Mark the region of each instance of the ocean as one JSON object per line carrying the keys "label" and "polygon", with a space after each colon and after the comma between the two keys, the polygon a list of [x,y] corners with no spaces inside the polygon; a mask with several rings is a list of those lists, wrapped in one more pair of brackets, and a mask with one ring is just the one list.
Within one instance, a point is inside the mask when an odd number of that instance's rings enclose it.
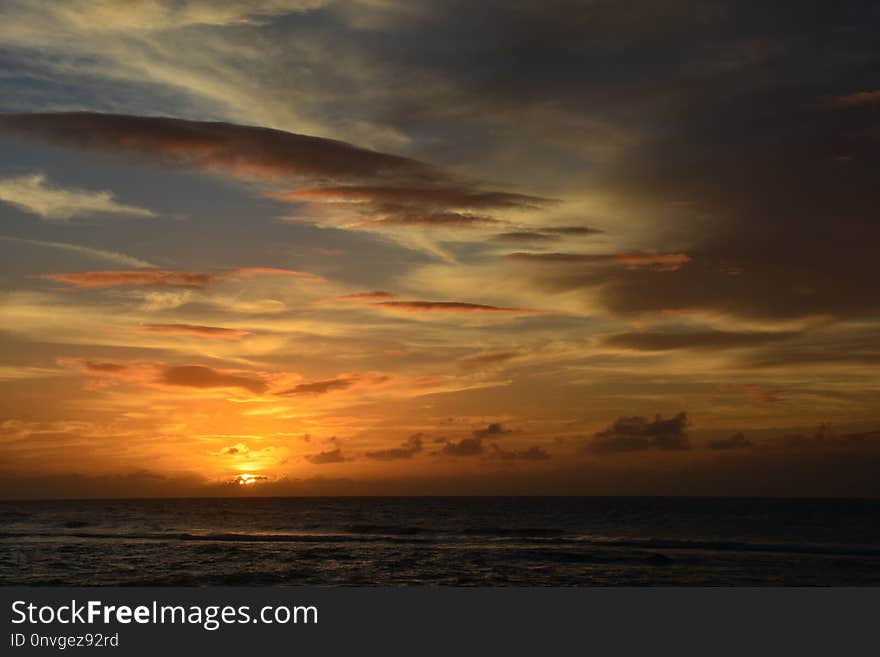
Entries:
{"label": "ocean", "polygon": [[584,497],[366,498],[248,498],[0,502],[0,584],[49,586],[116,585],[198,586],[233,585],[426,586],[827,586],[880,585],[880,500],[711,498]]}

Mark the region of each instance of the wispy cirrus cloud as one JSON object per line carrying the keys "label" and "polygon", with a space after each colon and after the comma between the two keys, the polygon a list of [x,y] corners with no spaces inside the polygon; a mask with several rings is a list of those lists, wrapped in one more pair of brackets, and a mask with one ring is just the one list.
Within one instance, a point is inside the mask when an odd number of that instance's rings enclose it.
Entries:
{"label": "wispy cirrus cloud", "polygon": [[310,282],[319,282],[325,280],[321,277],[307,272],[265,267],[244,268],[209,271],[170,270],[153,269],[145,270],[111,270],[42,274],[40,278],[83,288],[122,287],[164,287],[200,289],[227,279],[237,277],[266,276],[292,276]]}
{"label": "wispy cirrus cloud", "polygon": [[34,173],[0,180],[0,202],[8,203],[48,221],[66,221],[75,217],[98,215],[123,215],[146,218],[154,217],[155,213],[148,209],[121,203],[115,200],[114,195],[108,191],[97,191],[75,188],[64,188],[51,185],[45,173]]}
{"label": "wispy cirrus cloud", "polygon": [[336,378],[299,384],[292,388],[278,393],[283,396],[312,395],[321,395],[350,388],[355,384],[356,380],[352,378]]}
{"label": "wispy cirrus cloud", "polygon": [[8,236],[0,236],[0,240],[26,245],[63,251],[123,266],[145,268],[151,268],[155,265],[145,260],[122,253],[62,242],[26,239]]}
{"label": "wispy cirrus cloud", "polygon": [[395,295],[384,291],[377,290],[365,292],[355,293],[337,296],[333,298],[332,301],[342,302],[363,303],[393,299]]}
{"label": "wispy cirrus cloud", "polygon": [[402,301],[385,301],[373,302],[368,305],[374,307],[405,312],[421,313],[426,312],[471,313],[531,314],[539,311],[520,308],[504,307],[482,304],[463,302],[439,301],[426,301],[416,300]]}
{"label": "wispy cirrus cloud", "polygon": [[617,264],[632,270],[645,269],[653,271],[677,271],[693,259],[686,253],[660,253],[628,252],[609,254],[546,253],[537,253],[519,252],[506,255],[509,260],[537,263],[580,265],[590,265]]}
{"label": "wispy cirrus cloud", "polygon": [[148,324],[134,329],[135,331],[146,333],[168,335],[188,336],[208,339],[227,340],[239,340],[251,334],[249,331],[212,326],[172,323],[174,324]]}

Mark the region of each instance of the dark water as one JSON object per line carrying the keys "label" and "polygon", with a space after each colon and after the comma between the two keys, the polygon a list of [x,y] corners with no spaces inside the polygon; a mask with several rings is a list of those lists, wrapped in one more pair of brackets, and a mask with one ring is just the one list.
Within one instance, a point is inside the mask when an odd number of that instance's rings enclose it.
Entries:
{"label": "dark water", "polygon": [[0,581],[4,584],[47,585],[451,585],[455,586],[584,585],[880,585],[880,501],[674,498],[264,498],[252,499],[0,502]]}

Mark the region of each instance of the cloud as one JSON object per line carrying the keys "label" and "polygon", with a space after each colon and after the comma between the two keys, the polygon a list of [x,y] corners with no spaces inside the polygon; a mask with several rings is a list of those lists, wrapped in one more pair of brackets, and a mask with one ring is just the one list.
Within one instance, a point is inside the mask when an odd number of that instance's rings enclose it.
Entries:
{"label": "cloud", "polygon": [[168,118],[76,112],[0,115],[0,131],[44,140],[64,146],[131,155],[168,166],[228,173],[235,176],[254,177],[361,180],[403,177],[419,180],[435,179],[438,174],[433,168],[414,160],[360,148],[342,142],[266,128]]}
{"label": "cloud", "polygon": [[277,394],[284,396],[307,395],[321,395],[350,388],[355,383],[355,379],[345,378],[338,378],[299,384],[292,388]]}
{"label": "cloud", "polygon": [[611,335],[602,340],[602,345],[642,351],[662,351],[682,349],[721,349],[753,347],[773,342],[791,339],[798,336],[798,332],[738,332],[716,331],[692,331],[662,332],[644,331]]}
{"label": "cloud", "polygon": [[191,336],[210,339],[229,340],[239,340],[250,334],[250,332],[241,330],[210,326],[183,324],[150,324],[134,329],[140,332],[173,335]]}
{"label": "cloud", "polygon": [[151,262],[121,253],[61,242],[35,240],[6,236],[0,236],[0,240],[11,242],[64,251],[128,267],[151,268],[155,266]]}
{"label": "cloud", "polygon": [[414,301],[384,301],[370,303],[371,306],[408,312],[445,312],[506,313],[523,314],[538,312],[520,308],[500,307],[489,305],[460,302]]}
{"label": "cloud", "polygon": [[485,449],[481,438],[466,438],[457,442],[445,441],[444,446],[440,449],[440,454],[458,457],[463,457],[478,456],[484,453]]}
{"label": "cloud", "polygon": [[259,23],[269,17],[316,8],[324,4],[321,0],[259,0],[216,2],[209,0],[154,0],[144,3],[131,3],[115,1],[69,0],[62,5],[42,2],[28,3],[43,8],[43,21],[56,21],[69,23],[91,33],[173,30],[191,26],[221,26]]}
{"label": "cloud", "polygon": [[179,270],[165,270],[151,269],[149,270],[129,270],[91,271],[40,275],[40,278],[68,284],[82,288],[93,288],[123,286],[154,287],[174,287],[196,289],[201,289],[220,280],[221,276],[215,273],[198,272]]}
{"label": "cloud", "polygon": [[467,370],[482,369],[502,364],[521,355],[515,351],[503,351],[501,352],[493,352],[485,353],[463,358],[458,361],[460,367]]}
{"label": "cloud", "polygon": [[337,296],[332,299],[333,301],[363,303],[367,302],[393,299],[394,295],[388,292],[375,290],[375,291],[363,292]]}
{"label": "cloud", "polygon": [[539,446],[533,446],[523,450],[504,450],[497,445],[493,444],[492,447],[491,457],[503,460],[514,460],[537,461],[548,460],[552,457],[545,449]]}
{"label": "cloud", "polygon": [[160,380],[163,384],[199,388],[242,388],[255,394],[259,394],[267,390],[267,383],[261,379],[236,374],[214,369],[209,367],[196,365],[169,366],[161,372]]}
{"label": "cloud", "polygon": [[242,443],[238,443],[234,445],[221,448],[220,453],[222,455],[239,456],[243,456],[249,454],[250,450],[248,446]]}
{"label": "cloud", "polygon": [[74,217],[89,216],[96,214],[111,214],[141,217],[155,217],[151,210],[116,202],[111,192],[55,187],[48,184],[46,175],[41,172],[12,178],[0,179],[0,202],[6,202],[48,221],[66,221]]}
{"label": "cloud", "polygon": [[470,210],[527,210],[553,202],[549,199],[507,191],[489,190],[412,159],[366,149],[338,141],[266,128],[165,118],[76,112],[0,115],[0,132],[41,139],[64,146],[130,155],[154,163],[190,169],[220,172],[237,177],[271,179],[275,182],[319,183],[290,191],[270,194],[275,199],[299,203],[329,203],[342,216],[343,205],[369,224],[406,224],[426,226],[465,227],[499,221],[490,216],[473,214]]}
{"label": "cloud", "polygon": [[92,288],[124,286],[129,287],[169,287],[193,289],[201,289],[231,277],[270,276],[293,276],[309,282],[319,282],[325,279],[306,272],[264,267],[243,268],[211,271],[206,272],[182,270],[118,270],[90,271],[39,275],[40,278],[68,284],[82,288]]}
{"label": "cloud", "polygon": [[507,255],[508,259],[526,262],[560,264],[617,264],[633,270],[644,269],[652,271],[667,272],[677,271],[692,259],[689,255],[682,253],[662,253],[626,252],[611,254],[543,253],[534,253],[520,252]]}
{"label": "cloud", "polygon": [[322,451],[318,453],[305,456],[306,460],[315,465],[319,465],[339,463],[343,462],[347,460],[344,456],[340,448],[335,448],[337,449],[326,451]]}
{"label": "cloud", "polygon": [[722,383],[717,386],[719,391],[739,390],[747,394],[753,403],[764,404],[782,401],[784,398],[782,390],[776,389],[768,389],[760,385],[748,383],[740,384]]}
{"label": "cloud", "polygon": [[838,96],[834,98],[834,103],[841,106],[854,106],[880,103],[880,90],[872,90],[868,91],[861,91],[842,96]]}
{"label": "cloud", "polygon": [[478,429],[473,431],[473,437],[479,439],[492,437],[496,437],[513,432],[509,429],[505,429],[501,423],[489,423],[486,428]]}
{"label": "cloud", "polygon": [[753,446],[753,443],[745,437],[743,433],[738,432],[724,439],[708,441],[707,448],[715,450],[732,450],[749,448]]}
{"label": "cloud", "polygon": [[528,231],[515,231],[497,234],[492,237],[493,241],[510,242],[528,242],[551,241],[559,239],[559,236],[540,232]]}
{"label": "cloud", "polygon": [[87,372],[100,373],[110,373],[112,374],[125,372],[129,369],[128,366],[120,364],[108,362],[97,362],[86,360],[81,362],[82,366]]}
{"label": "cloud", "polygon": [[365,456],[369,459],[387,461],[390,460],[396,460],[409,459],[423,450],[423,434],[418,433],[409,437],[400,447],[365,452]]}
{"label": "cloud", "polygon": [[604,454],[652,450],[690,450],[690,443],[685,431],[688,424],[688,418],[686,412],[681,412],[671,418],[665,420],[658,413],[653,420],[638,416],[620,418],[605,430],[596,433],[587,450],[597,453]]}

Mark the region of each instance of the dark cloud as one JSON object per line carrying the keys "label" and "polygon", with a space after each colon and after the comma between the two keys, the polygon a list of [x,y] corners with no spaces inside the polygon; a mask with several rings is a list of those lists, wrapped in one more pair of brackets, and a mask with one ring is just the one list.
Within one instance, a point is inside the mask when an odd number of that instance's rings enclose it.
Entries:
{"label": "dark cloud", "polygon": [[542,226],[540,231],[565,235],[572,235],[579,236],[600,234],[604,231],[593,227],[585,226],[552,226],[544,227]]}
{"label": "dark cloud", "polygon": [[267,387],[266,382],[260,379],[216,370],[206,366],[190,365],[168,367],[163,370],[160,380],[164,384],[200,388],[235,387],[247,390],[255,394],[259,394],[266,391]]}
{"label": "dark cloud", "polygon": [[409,459],[423,450],[423,434],[418,433],[411,436],[399,447],[366,452],[365,456],[370,459],[379,460],[394,460]]}
{"label": "dark cloud", "polygon": [[368,223],[407,224],[430,226],[463,227],[499,222],[495,218],[470,211],[529,209],[549,204],[551,200],[523,194],[487,189],[475,183],[461,180],[434,167],[412,159],[361,148],[342,142],[259,127],[167,118],[75,112],[70,113],[16,114],[0,115],[0,132],[40,139],[65,146],[130,155],[147,162],[198,170],[217,171],[235,176],[269,178],[310,185],[293,191],[272,195],[277,199],[296,203],[315,202],[345,205],[345,209],[357,213]]}
{"label": "dark cloud", "polygon": [[531,313],[535,311],[520,308],[500,307],[489,305],[460,302],[412,300],[414,301],[386,301],[370,303],[372,306],[410,312],[456,312],[479,313],[512,313],[516,314]]}
{"label": "dark cloud", "polygon": [[322,451],[318,453],[305,456],[306,460],[315,465],[319,465],[339,463],[343,462],[347,460],[344,456],[340,448],[326,451]]}
{"label": "dark cloud", "polygon": [[493,236],[492,239],[496,241],[507,242],[529,242],[552,241],[560,238],[556,235],[539,232],[529,231],[515,231],[511,232],[501,233]]}
{"label": "dark cloud", "polygon": [[689,419],[684,411],[668,419],[664,419],[659,414],[652,420],[637,416],[620,418],[605,430],[597,433],[588,446],[588,450],[597,453],[604,454],[653,450],[690,450],[690,442],[686,434]]}
{"label": "dark cloud", "polygon": [[511,260],[529,263],[560,265],[620,265],[629,270],[644,270],[664,272],[678,271],[682,266],[691,261],[691,257],[683,253],[657,253],[629,252],[609,254],[549,253],[536,253],[520,252],[510,254],[506,257]]}
{"label": "dark cloud", "polygon": [[777,341],[787,340],[800,335],[795,332],[737,332],[715,331],[688,331],[666,332],[644,331],[612,335],[602,340],[603,345],[645,351],[661,351],[681,349],[719,349],[751,347]]}
{"label": "dark cloud", "polygon": [[512,433],[513,430],[505,429],[502,423],[489,423],[486,428],[478,429],[473,431],[473,437],[479,439],[493,437],[498,437],[507,434]]}
{"label": "dark cloud", "polygon": [[434,185],[421,187],[355,186],[341,186],[303,189],[279,195],[278,198],[297,201],[319,199],[323,200],[368,203],[381,207],[407,208],[412,206],[447,207],[465,209],[501,209],[532,208],[551,200],[515,193],[481,190],[477,188],[469,188],[462,185],[452,186]]}
{"label": "dark cloud", "polygon": [[411,159],[359,148],[342,142],[266,128],[225,123],[192,121],[172,118],[106,114],[84,112],[0,115],[0,131],[44,140],[60,145],[136,156],[154,162],[186,168],[223,171],[235,175],[319,179],[364,180],[401,177],[426,181],[435,179],[441,174],[429,166]]}
{"label": "dark cloud", "polygon": [[497,445],[493,444],[492,447],[491,457],[503,460],[514,460],[537,461],[548,460],[552,457],[545,449],[539,446],[533,446],[524,450],[504,450]]}
{"label": "dark cloud", "polygon": [[278,393],[281,395],[320,395],[349,388],[354,384],[354,380],[345,378],[338,378],[336,379],[331,379],[299,384],[292,388]]}
{"label": "dark cloud", "polygon": [[456,442],[446,441],[439,454],[460,457],[480,456],[486,451],[481,438],[466,438]]}
{"label": "dark cloud", "polygon": [[724,439],[708,441],[707,445],[709,449],[718,450],[725,450],[744,449],[752,447],[753,443],[740,432],[738,432]]}

